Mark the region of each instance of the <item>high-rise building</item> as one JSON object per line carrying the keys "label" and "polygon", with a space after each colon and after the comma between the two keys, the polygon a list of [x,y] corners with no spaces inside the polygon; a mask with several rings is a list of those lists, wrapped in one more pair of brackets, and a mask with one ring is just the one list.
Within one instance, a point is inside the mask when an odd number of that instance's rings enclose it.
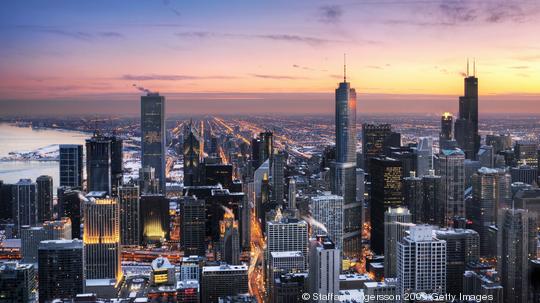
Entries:
{"label": "high-rise building", "polygon": [[105,192],[92,192],[86,196],[83,207],[84,229],[83,239],[84,243],[85,279],[114,279],[118,281],[121,277],[120,240],[119,207],[117,198],[110,198],[106,196]]}
{"label": "high-rise building", "polygon": [[282,275],[304,272],[306,269],[306,265],[307,263],[305,259],[306,257],[302,252],[298,251],[285,251],[283,252],[272,252],[268,261],[269,265],[269,275],[266,280],[267,284],[268,293],[273,294],[276,281]]}
{"label": "high-rise building", "polygon": [[200,148],[200,139],[198,134],[196,130],[193,126],[191,121],[189,125],[185,130],[183,146],[183,151],[182,151],[184,162],[184,186],[191,186],[198,185],[200,181],[200,177],[201,171],[200,163],[202,155],[202,152]]}
{"label": "high-rise building", "polygon": [[141,240],[143,244],[154,243],[169,239],[170,226],[169,205],[169,199],[162,195],[142,195],[140,198],[140,224]]}
{"label": "high-rise building", "polygon": [[344,74],[344,79],[335,91],[335,122],[336,148],[335,161],[331,165],[333,179],[331,182],[331,187],[332,193],[343,197],[344,211],[344,234],[342,250],[343,254],[347,256],[354,256],[359,254],[361,241],[361,203],[356,201],[356,146],[357,142],[356,121],[356,91],[346,79],[346,74]]}
{"label": "high-rise building", "polygon": [[[433,169],[433,141],[431,137],[421,137],[419,140],[418,147],[414,151],[416,165],[415,169],[416,175],[420,177],[424,175],[428,174],[429,170]],[[403,173],[408,173],[407,171]]]}
{"label": "high-rise building", "polygon": [[515,143],[514,150],[515,157],[518,165],[527,165],[531,166],[536,167],[537,163],[537,156],[538,144],[534,142],[524,141],[519,141]]}
{"label": "high-rise building", "polygon": [[412,218],[411,222],[418,223],[422,223],[424,207],[423,180],[422,178],[416,176],[413,171],[413,173],[411,176],[403,178],[403,183],[402,187],[403,193],[403,203],[411,212]]}
{"label": "high-rise building", "polygon": [[123,183],[123,140],[116,136],[110,136],[111,144],[111,179],[112,195],[118,195],[118,189]]}
{"label": "high-rise building", "polygon": [[478,261],[479,257],[479,234],[473,230],[467,229],[443,229],[435,231],[435,236],[437,239],[446,241],[446,261],[447,265],[446,276],[446,290],[449,294],[458,295],[463,292],[463,279],[466,266],[469,262]]}
{"label": "high-rise building", "polygon": [[225,211],[223,218],[219,223],[220,228],[219,251],[220,260],[225,262],[229,264],[235,265],[240,264],[240,255],[241,251],[240,242],[239,225],[237,220],[235,220],[234,213],[231,211]]}
{"label": "high-rise building", "polygon": [[400,207],[396,208],[388,208],[384,215],[384,239],[385,243],[384,248],[384,277],[388,278],[392,277],[396,277],[397,273],[397,243],[406,236],[406,232],[412,224],[412,217],[410,211],[404,207]]}
{"label": "high-rise building", "polygon": [[38,249],[39,253],[39,303],[49,302],[54,299],[62,298],[63,299],[70,299],[83,292],[84,282],[84,271],[85,261],[83,257],[83,242],[79,240],[47,240],[40,243]]}
{"label": "high-rise building", "polygon": [[445,206],[446,200],[444,196],[442,176],[436,176],[434,170],[429,170],[428,175],[422,176],[422,185],[423,203],[421,207],[412,211],[413,215],[413,223],[423,223],[438,226],[444,226],[446,223],[445,219],[446,213],[445,215],[446,208]]}
{"label": "high-rise building", "polygon": [[410,235],[405,237],[398,243],[397,256],[397,266],[398,294],[426,292],[425,293],[444,295],[446,292],[446,271],[447,267],[446,252],[446,241],[433,238],[433,227],[426,225],[419,225],[410,227]]}
{"label": "high-rise building", "polygon": [[321,235],[327,235],[335,244],[336,248],[340,250],[343,248],[343,214],[344,208],[343,201],[343,197],[331,194],[330,192],[324,192],[320,195],[311,197],[309,205],[310,212],[314,219],[322,224],[325,227],[312,225],[311,234],[312,236]]}
{"label": "high-rise building", "polygon": [[281,151],[275,151],[273,157],[271,173],[272,195],[272,199],[275,203],[279,205],[283,205],[284,194],[284,190],[285,184],[284,185],[285,173],[285,168],[286,156],[285,152]]}
{"label": "high-rise building", "polygon": [[141,96],[141,149],[142,167],[151,167],[155,169],[155,173],[160,185],[159,188],[160,193],[165,193],[166,175],[166,169],[165,165],[166,159],[166,151],[165,142],[166,138],[165,117],[165,97],[161,96],[157,93],[149,93],[145,96]]}
{"label": "high-rise building", "polygon": [[35,268],[33,264],[22,264],[15,262],[0,262],[0,302],[13,302],[30,303],[35,302],[37,295],[36,272]]}
{"label": "high-rise building", "polygon": [[36,180],[37,188],[37,192],[38,222],[44,222],[53,219],[53,180],[51,176],[41,175]]}
{"label": "high-rise building", "polygon": [[38,223],[38,209],[36,201],[36,184],[29,179],[20,179],[17,183],[12,186],[12,205],[14,213],[13,217],[17,234],[20,232],[20,228],[24,225],[28,225],[32,226]]}
{"label": "high-rise building", "polygon": [[479,233],[480,241],[480,254],[482,257],[491,258],[495,257],[496,251],[490,240],[489,233],[490,226],[496,225],[498,209],[510,206],[511,200],[510,176],[504,170],[492,169],[483,167],[476,172],[473,176],[473,185],[472,200],[467,207],[467,218],[472,221],[471,228]]}
{"label": "high-rise building", "polygon": [[537,234],[537,228],[536,215],[532,215],[529,211],[520,209],[500,209],[498,217],[497,248],[497,270],[501,275],[501,283],[504,289],[504,302],[511,303],[526,302],[528,299],[528,288],[529,260],[536,258]]}
{"label": "high-rise building", "polygon": [[13,219],[14,217],[13,206],[13,195],[12,184],[7,184],[0,180],[0,205],[3,205],[0,209],[0,219]]}
{"label": "high-rise building", "polygon": [[512,140],[510,134],[499,134],[489,135],[490,134],[486,135],[486,145],[492,146],[494,149],[494,153],[497,154],[503,151],[511,149],[512,145]]}
{"label": "high-rise building", "polygon": [[515,208],[524,209],[537,214],[537,222],[540,222],[540,188],[535,188],[529,187],[531,188],[525,188],[518,191],[513,197],[514,206]]}
{"label": "high-rise building", "polygon": [[397,207],[402,206],[403,201],[402,186],[402,166],[401,162],[395,159],[386,157],[378,157],[370,159],[371,191],[370,211],[371,225],[371,250],[377,254],[384,254],[384,212],[390,207]]}
{"label": "high-rise building", "polygon": [[392,132],[391,124],[368,124],[364,123],[362,126],[362,152],[364,159],[364,170],[369,173],[370,158],[378,157],[384,154],[385,142]]}
{"label": "high-rise building", "polygon": [[82,189],[83,175],[83,145],[71,145],[63,144],[59,146],[59,152],[60,186],[65,186],[73,188]]}
{"label": "high-rise building", "polygon": [[71,223],[72,239],[82,239],[81,227],[82,201],[84,198],[80,190],[73,190],[68,187],[59,187],[57,193],[59,209],[59,217],[66,217],[70,219]]}
{"label": "high-rise building", "polygon": [[449,141],[453,140],[453,117],[451,113],[447,112],[445,112],[441,117],[441,131],[439,135],[439,144],[440,148],[442,148],[446,147],[446,142]]}
{"label": "high-rise building", "polygon": [[494,168],[495,166],[495,155],[493,152],[493,147],[488,145],[482,145],[479,150],[477,157],[478,161],[479,161],[481,166],[483,167]]}
{"label": "high-rise building", "polygon": [[534,167],[527,165],[521,165],[517,167],[511,167],[510,170],[511,179],[513,183],[516,182],[521,182],[532,185],[537,183],[538,175],[538,171],[536,167]]}
{"label": "high-rise building", "polygon": [[143,167],[139,169],[139,181],[140,193],[143,195],[159,194],[160,190],[160,186],[159,181],[156,177],[155,172],[155,168],[148,166],[147,167]]}
{"label": "high-rise building", "polygon": [[301,295],[307,291],[307,273],[294,273],[282,275],[275,280],[273,293],[272,294],[272,303],[294,303],[302,301]]}
{"label": "high-rise building", "polygon": [[118,188],[118,198],[120,206],[120,227],[121,245],[140,245],[140,206],[139,187],[135,185],[123,185]]}
{"label": "high-rise building", "polygon": [[86,140],[86,157],[87,179],[87,187],[89,192],[94,191],[104,191],[111,195],[116,195],[118,187],[122,184],[123,172],[123,168],[122,159],[123,155],[122,150],[123,140],[113,136],[109,137],[96,132],[92,138]]}
{"label": "high-rise building", "polygon": [[182,224],[181,233],[181,243],[186,256],[193,255],[204,256],[206,251],[205,238],[205,221],[206,217],[205,210],[205,201],[192,196],[193,197],[185,196],[181,202],[181,220]]}
{"label": "high-rise building", "polygon": [[503,288],[500,284],[498,280],[500,279],[498,273],[494,270],[488,269],[486,270],[480,270],[476,271],[470,270],[465,271],[463,278],[463,294],[469,296],[478,296],[476,297],[484,296],[485,299],[489,297],[494,298],[489,302],[498,303],[504,303],[503,294]]}
{"label": "high-rise building", "polygon": [[457,218],[465,218],[464,191],[464,167],[465,155],[463,151],[457,148],[453,149],[442,149],[439,155],[438,168],[438,173],[443,179],[443,196],[445,200],[444,204],[445,214],[444,225],[450,225],[451,221]]}
{"label": "high-rise building", "polygon": [[68,239],[72,238],[71,222],[69,218],[62,218],[61,220],[55,221],[45,221],[42,226],[24,226],[21,229],[21,251],[24,263],[38,263],[38,246],[41,241],[49,240]]}
{"label": "high-rise building", "polygon": [[292,210],[293,210],[297,208],[296,203],[296,182],[294,178],[292,176],[290,179],[289,177],[288,190],[288,208]]}
{"label": "high-rise building", "polygon": [[478,79],[475,74],[469,75],[467,70],[467,75],[464,79],[464,96],[459,97],[459,117],[455,123],[455,137],[459,146],[464,152],[466,159],[475,159],[480,146],[480,136],[478,132]]}
{"label": "high-rise building", "polygon": [[332,241],[327,236],[318,236],[310,242],[310,247],[309,262],[310,266],[309,271],[309,288],[311,294],[322,294],[327,295],[327,300],[320,298],[323,300],[313,300],[316,302],[339,302],[339,275],[341,266],[340,261],[340,256],[341,252],[337,249]]}
{"label": "high-rise building", "polygon": [[248,269],[247,265],[232,265],[225,264],[218,266],[206,266],[202,268],[201,283],[201,294],[202,302],[213,303],[217,303],[220,297],[229,296],[235,296],[235,295],[248,293]]}

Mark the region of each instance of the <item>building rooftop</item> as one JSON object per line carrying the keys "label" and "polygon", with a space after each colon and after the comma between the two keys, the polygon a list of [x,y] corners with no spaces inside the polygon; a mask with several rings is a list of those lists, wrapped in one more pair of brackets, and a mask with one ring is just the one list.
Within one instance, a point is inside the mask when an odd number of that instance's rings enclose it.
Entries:
{"label": "building rooftop", "polygon": [[247,271],[248,269],[247,265],[237,265],[221,264],[223,265],[215,266],[204,266],[202,271],[203,273],[210,272],[230,271]]}
{"label": "building rooftop", "polygon": [[278,258],[293,257],[303,257],[303,256],[302,252],[298,251],[284,251],[280,252],[271,252],[271,256],[274,258]]}

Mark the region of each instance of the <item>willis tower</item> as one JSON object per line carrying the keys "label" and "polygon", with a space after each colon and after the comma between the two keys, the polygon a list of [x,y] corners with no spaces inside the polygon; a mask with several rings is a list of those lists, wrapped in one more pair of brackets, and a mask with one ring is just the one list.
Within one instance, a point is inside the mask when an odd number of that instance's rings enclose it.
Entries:
{"label": "willis tower", "polygon": [[361,205],[359,201],[356,201],[356,92],[346,80],[346,70],[344,64],[344,80],[335,91],[335,115],[336,137],[336,160],[331,164],[333,177],[331,187],[332,193],[343,197],[344,201],[344,236],[343,249],[344,255],[352,257],[360,252],[361,232]]}
{"label": "willis tower", "polygon": [[459,146],[465,153],[466,158],[474,160],[479,150],[480,144],[480,137],[478,131],[478,79],[476,76],[476,72],[475,63],[473,63],[473,75],[469,76],[469,65],[467,61],[467,76],[464,80],[465,89],[464,96],[459,98],[459,117],[455,123],[455,137]]}

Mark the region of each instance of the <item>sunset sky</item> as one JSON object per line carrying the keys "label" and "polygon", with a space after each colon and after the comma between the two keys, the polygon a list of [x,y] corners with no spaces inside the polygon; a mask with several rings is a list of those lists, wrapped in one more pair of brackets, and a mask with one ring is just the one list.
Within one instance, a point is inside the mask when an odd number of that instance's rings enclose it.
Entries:
{"label": "sunset sky", "polygon": [[51,110],[56,107],[68,111],[80,109],[98,112],[103,110],[98,104],[108,104],[113,111],[136,113],[138,107],[126,109],[124,105],[137,103],[139,94],[132,85],[137,84],[166,95],[173,112],[261,112],[322,113],[332,109],[334,89],[343,76],[343,54],[347,53],[347,78],[358,91],[358,111],[375,112],[431,112],[456,111],[458,97],[463,91],[463,75],[466,70],[466,58],[475,59],[480,86],[480,112],[540,112],[540,1],[492,0],[455,1],[451,0],[265,1],[206,1],[142,0],[138,1],[4,0],[0,13],[0,112],[14,113]]}

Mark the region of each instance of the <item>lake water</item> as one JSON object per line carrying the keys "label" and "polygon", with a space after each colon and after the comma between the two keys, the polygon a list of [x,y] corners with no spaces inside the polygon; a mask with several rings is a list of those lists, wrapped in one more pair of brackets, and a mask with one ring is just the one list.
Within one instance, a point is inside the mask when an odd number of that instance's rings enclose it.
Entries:
{"label": "lake water", "polygon": [[[31,151],[53,145],[57,149],[59,144],[83,144],[90,135],[79,132],[48,129],[42,129],[38,130],[27,127],[19,127],[4,123],[0,123],[0,158],[7,156],[11,152],[18,152]],[[29,178],[34,181],[39,175],[49,175],[53,177],[54,188],[59,185],[59,163],[56,161],[0,161],[0,179],[7,183],[15,183],[22,178]]]}

